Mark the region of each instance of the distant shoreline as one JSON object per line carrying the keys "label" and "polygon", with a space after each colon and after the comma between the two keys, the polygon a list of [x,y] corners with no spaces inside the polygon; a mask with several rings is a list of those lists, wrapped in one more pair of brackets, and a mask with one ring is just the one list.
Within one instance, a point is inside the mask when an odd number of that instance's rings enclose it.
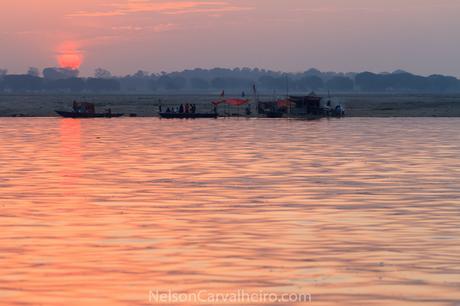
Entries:
{"label": "distant shoreline", "polygon": [[[73,100],[94,102],[101,112],[106,108],[110,108],[115,112],[125,113],[126,115],[135,114],[140,117],[155,117],[158,113],[158,107],[160,103],[165,107],[189,103],[197,104],[198,108],[204,111],[212,111],[211,102],[219,98],[214,94],[177,94],[173,93],[165,94],[77,94],[20,94],[14,93],[10,94],[2,93],[0,97],[0,117],[12,117],[16,116],[35,117],[56,117],[55,110],[69,110]],[[346,108],[346,117],[460,117],[460,94],[408,94],[402,93],[398,94],[378,93],[342,93],[332,95],[332,104],[342,104]],[[267,95],[262,95],[260,100],[269,100],[274,97]],[[327,94],[321,93],[327,100]],[[235,108],[233,112],[239,110]]]}

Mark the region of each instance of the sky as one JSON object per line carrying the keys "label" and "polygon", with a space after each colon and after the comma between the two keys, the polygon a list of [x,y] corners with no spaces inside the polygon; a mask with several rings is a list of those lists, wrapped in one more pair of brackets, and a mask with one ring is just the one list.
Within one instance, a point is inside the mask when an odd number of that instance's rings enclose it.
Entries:
{"label": "sky", "polygon": [[11,73],[25,73],[31,66],[41,68],[57,66],[79,68],[83,75],[93,75],[95,68],[105,68],[117,75],[131,74],[141,69],[149,72],[174,71],[194,68],[233,67],[256,67],[281,71],[298,72],[314,67],[324,71],[367,71],[380,72],[401,69],[424,75],[439,73],[460,77],[460,0],[183,0],[0,0],[0,68],[6,68]]}

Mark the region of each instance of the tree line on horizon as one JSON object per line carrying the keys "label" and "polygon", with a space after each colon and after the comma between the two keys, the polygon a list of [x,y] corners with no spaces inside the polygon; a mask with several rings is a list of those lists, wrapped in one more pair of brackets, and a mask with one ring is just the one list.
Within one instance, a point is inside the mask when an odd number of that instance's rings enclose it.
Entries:
{"label": "tree line on horizon", "polygon": [[243,68],[227,69],[223,68],[186,70],[179,72],[168,73],[164,72],[158,74],[139,71],[134,74],[125,76],[113,76],[108,70],[97,68],[93,77],[79,77],[79,71],[65,68],[46,68],[41,72],[36,68],[31,68],[24,74],[8,74],[6,69],[0,69],[0,92],[7,93],[60,92],[78,93],[82,92],[101,93],[150,93],[185,92],[208,93],[224,90],[233,93],[246,92],[249,96],[254,85],[259,93],[274,94],[296,93],[313,91],[350,92],[376,92],[439,93],[460,92],[460,80],[454,77],[441,75],[421,76],[399,70],[392,73],[373,73],[369,72],[353,73],[322,72],[316,69],[310,69],[301,73],[286,73],[260,69]]}

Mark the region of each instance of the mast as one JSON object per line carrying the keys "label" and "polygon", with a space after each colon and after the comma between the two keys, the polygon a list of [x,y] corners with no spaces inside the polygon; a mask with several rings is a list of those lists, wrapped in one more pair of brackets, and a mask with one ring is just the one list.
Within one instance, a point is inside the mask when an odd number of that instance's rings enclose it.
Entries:
{"label": "mast", "polygon": [[257,90],[255,82],[253,85],[253,96],[255,97],[253,97],[255,105],[255,110],[257,113],[258,116],[259,112],[259,105],[257,95]]}
{"label": "mast", "polygon": [[286,99],[289,103],[288,110],[290,116],[291,113],[291,105],[289,99],[289,79],[287,73],[286,75]]}
{"label": "mast", "polygon": [[289,96],[289,79],[287,74],[285,75],[286,85],[286,97],[288,100]]}

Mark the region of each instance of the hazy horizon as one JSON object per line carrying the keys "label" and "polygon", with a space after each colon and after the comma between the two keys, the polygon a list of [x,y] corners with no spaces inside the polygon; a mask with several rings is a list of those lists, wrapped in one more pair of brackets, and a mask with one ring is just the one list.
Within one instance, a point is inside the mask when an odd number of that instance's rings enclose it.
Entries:
{"label": "hazy horizon", "polygon": [[29,0],[19,0],[4,4],[0,13],[0,40],[2,44],[0,67],[8,69],[10,73],[25,73],[30,66],[41,68],[57,66],[79,68],[84,76],[93,75],[95,68],[102,67],[117,75],[126,75],[142,69],[150,72],[179,71],[184,69],[221,67],[226,68],[242,67],[259,68],[289,72],[299,72],[314,67],[322,71],[353,72],[369,71],[380,72],[401,69],[420,75],[441,74],[460,76],[460,62],[458,56],[460,41],[454,39],[459,25],[460,2],[452,0],[407,0],[402,3],[394,0],[369,2],[362,0],[339,1],[301,0],[287,0],[282,2],[273,0],[181,1],[115,0],[110,1],[96,0],[67,1],[45,0],[39,3]]}

